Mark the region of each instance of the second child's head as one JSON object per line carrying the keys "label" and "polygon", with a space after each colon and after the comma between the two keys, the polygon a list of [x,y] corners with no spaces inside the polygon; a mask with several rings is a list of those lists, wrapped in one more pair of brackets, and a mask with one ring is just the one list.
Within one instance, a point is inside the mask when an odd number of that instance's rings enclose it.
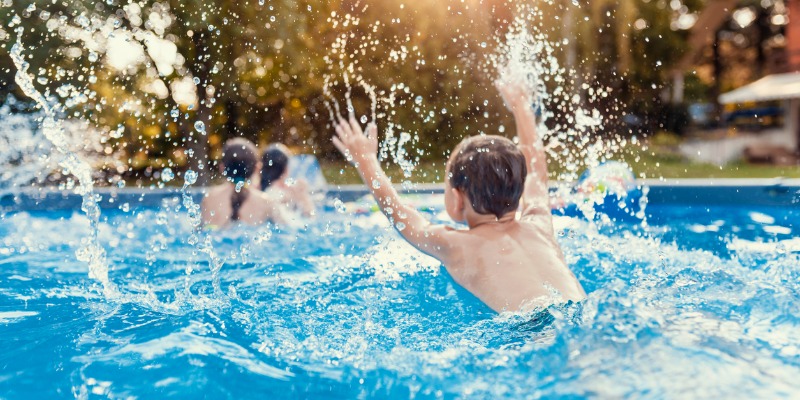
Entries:
{"label": "second child's head", "polygon": [[284,179],[288,169],[289,161],[291,157],[291,153],[287,147],[281,144],[272,144],[262,153],[261,189],[265,190],[274,183]]}
{"label": "second child's head", "polygon": [[258,152],[256,146],[248,140],[243,138],[236,138],[226,141],[223,147],[223,151],[221,163],[221,169],[224,176],[230,181],[236,184],[241,182],[245,182],[253,176],[258,170]]}
{"label": "second child's head", "polygon": [[447,164],[445,181],[446,185],[445,204],[449,216],[458,222],[464,222],[468,205],[476,214],[493,215],[498,219],[510,212],[516,212],[524,187],[527,171],[525,157],[513,142],[505,137],[491,135],[467,137],[453,151]]}

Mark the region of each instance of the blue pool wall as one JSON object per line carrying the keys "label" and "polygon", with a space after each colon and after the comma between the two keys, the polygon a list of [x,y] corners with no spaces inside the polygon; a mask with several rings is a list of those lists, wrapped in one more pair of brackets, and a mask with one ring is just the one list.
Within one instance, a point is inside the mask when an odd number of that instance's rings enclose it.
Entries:
{"label": "blue pool wall", "polygon": [[[800,207],[800,179],[686,179],[682,180],[646,180],[638,183],[647,190],[648,205],[746,205],[759,206]],[[54,188],[27,188],[0,195],[0,212],[6,212],[80,209],[82,200],[80,196],[70,191],[59,190]],[[98,188],[96,192],[100,197],[100,206],[105,209],[118,208],[127,202],[130,208],[152,208],[161,206],[165,200],[180,200],[183,192],[178,188],[122,188]],[[369,192],[364,185],[330,185],[326,193],[327,198],[340,200],[346,202],[356,200]],[[405,193],[430,194],[443,193],[443,185],[433,184],[431,185],[417,185],[414,189],[401,191]],[[196,203],[201,200],[204,188],[192,188],[188,190]]]}

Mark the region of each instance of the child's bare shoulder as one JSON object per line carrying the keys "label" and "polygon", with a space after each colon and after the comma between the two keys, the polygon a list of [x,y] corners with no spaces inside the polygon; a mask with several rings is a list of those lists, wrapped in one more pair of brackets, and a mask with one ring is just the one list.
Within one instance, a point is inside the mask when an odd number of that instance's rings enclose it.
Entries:
{"label": "child's bare shoulder", "polygon": [[224,185],[216,185],[218,186],[213,186],[209,188],[206,192],[206,197],[222,194],[225,190],[225,189]]}
{"label": "child's bare shoulder", "polygon": [[225,188],[221,186],[215,186],[209,188],[205,193],[202,200],[202,203],[209,204],[218,202],[225,194]]}
{"label": "child's bare shoulder", "polygon": [[272,194],[261,191],[255,191],[254,199],[260,204],[265,205],[270,205],[278,203],[278,199]]}

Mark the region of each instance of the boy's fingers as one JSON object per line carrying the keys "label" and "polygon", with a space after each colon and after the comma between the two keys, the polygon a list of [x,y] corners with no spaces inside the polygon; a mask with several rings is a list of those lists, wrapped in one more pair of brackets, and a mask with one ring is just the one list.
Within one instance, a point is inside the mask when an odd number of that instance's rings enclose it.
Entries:
{"label": "boy's fingers", "polygon": [[341,124],[338,125],[340,132],[339,136],[343,141],[347,141],[353,134],[349,124],[346,120],[343,120]]}
{"label": "boy's fingers", "polygon": [[341,124],[340,125],[341,128],[345,136],[348,136],[356,134],[355,133],[352,128],[351,124],[347,120],[343,119]]}
{"label": "boy's fingers", "polygon": [[356,134],[363,134],[363,132],[360,125],[356,119],[354,114],[351,113],[349,119],[350,125],[353,133]]}
{"label": "boy's fingers", "polygon": [[334,136],[332,140],[333,143],[336,148],[344,155],[346,155],[347,149],[346,151],[346,147],[339,138]]}
{"label": "boy's fingers", "polygon": [[343,139],[345,135],[344,131],[341,125],[337,124],[334,127],[336,135],[334,138],[335,139]]}
{"label": "boy's fingers", "polygon": [[370,123],[367,128],[367,136],[374,139],[377,139],[377,125],[374,123]]}
{"label": "boy's fingers", "polygon": [[336,126],[340,129],[342,130],[343,134],[347,134],[348,133],[344,131],[346,124],[347,126],[347,121],[339,114],[337,112],[336,117],[337,121]]}

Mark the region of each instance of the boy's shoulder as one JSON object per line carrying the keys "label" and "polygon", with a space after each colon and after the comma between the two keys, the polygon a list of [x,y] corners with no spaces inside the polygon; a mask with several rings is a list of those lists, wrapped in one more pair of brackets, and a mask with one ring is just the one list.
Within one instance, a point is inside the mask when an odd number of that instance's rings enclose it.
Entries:
{"label": "boy's shoulder", "polygon": [[515,220],[502,228],[491,226],[481,226],[474,228],[454,231],[460,233],[452,238],[468,247],[477,244],[481,247],[494,243],[508,241],[508,240],[517,241],[535,240],[537,237],[553,235],[550,223],[546,216],[539,214],[534,214],[515,219]]}

